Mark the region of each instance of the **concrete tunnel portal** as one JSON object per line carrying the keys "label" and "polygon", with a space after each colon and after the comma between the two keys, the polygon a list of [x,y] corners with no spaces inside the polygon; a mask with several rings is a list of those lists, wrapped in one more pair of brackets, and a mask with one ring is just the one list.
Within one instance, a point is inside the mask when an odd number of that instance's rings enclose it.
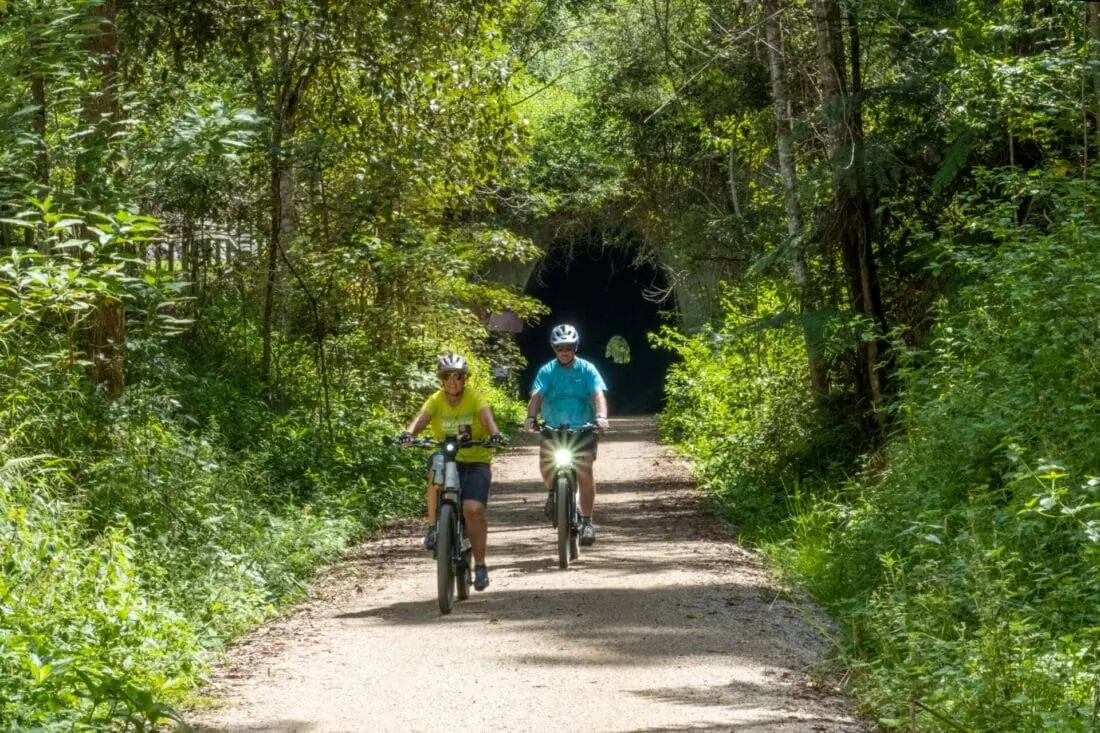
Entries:
{"label": "concrete tunnel portal", "polygon": [[[579,330],[581,340],[578,355],[594,363],[600,370],[608,386],[610,416],[655,413],[664,405],[664,377],[674,357],[670,352],[651,346],[647,334],[676,319],[675,305],[670,297],[659,303],[654,296],[668,291],[667,279],[662,271],[650,264],[635,262],[632,253],[610,248],[585,247],[577,249],[570,258],[558,257],[540,264],[528,279],[525,292],[546,304],[551,311],[537,323],[527,325],[515,338],[527,363],[519,378],[520,393],[525,398],[538,368],[554,357],[549,342],[550,329],[561,323],[571,323]],[[605,354],[607,345],[613,336],[621,336],[629,345],[630,361],[621,365]]]}

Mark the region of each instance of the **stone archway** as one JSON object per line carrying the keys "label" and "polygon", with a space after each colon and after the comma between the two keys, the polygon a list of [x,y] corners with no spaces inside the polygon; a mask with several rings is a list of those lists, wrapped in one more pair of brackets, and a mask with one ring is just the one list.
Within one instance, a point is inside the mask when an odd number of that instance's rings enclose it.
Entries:
{"label": "stone archway", "polygon": [[[715,312],[721,296],[721,281],[727,278],[724,273],[711,269],[696,271],[687,266],[680,267],[676,264],[659,261],[655,264],[640,265],[630,256],[634,267],[643,266],[658,273],[664,298],[663,310],[675,313],[677,325],[690,330],[703,324]],[[529,292],[533,282],[537,282],[541,272],[565,266],[582,255],[587,256],[594,251],[603,252],[609,249],[596,245],[575,246],[571,243],[561,242],[549,248],[543,258],[523,263],[508,261],[499,261],[491,264],[485,273],[488,278],[515,287],[524,292]],[[622,253],[622,249],[610,247],[610,251]]]}
{"label": "stone archway", "polygon": [[[664,377],[674,355],[650,344],[646,334],[658,330],[664,322],[678,320],[672,301],[656,302],[653,295],[667,290],[667,282],[662,272],[651,264],[636,262],[631,254],[616,248],[585,247],[576,249],[567,257],[553,257],[525,268],[514,266],[510,273],[513,283],[525,274],[524,291],[548,304],[551,312],[538,323],[532,323],[514,337],[528,364],[519,377],[521,395],[526,395],[537,368],[550,359],[549,330],[558,323],[570,322],[580,330],[582,339],[580,355],[597,364],[608,383],[612,414],[638,414],[655,412],[662,406]],[[630,351],[630,363],[620,364],[608,356],[606,349],[609,340],[616,335],[625,341]],[[508,273],[499,271],[493,274],[499,277]]]}
{"label": "stone archway", "polygon": [[[664,377],[674,355],[651,345],[646,335],[666,324],[692,329],[704,323],[718,306],[724,273],[711,269],[697,273],[690,263],[656,262],[638,256],[636,247],[625,245],[606,245],[601,234],[592,231],[586,235],[555,239],[540,260],[525,263],[497,262],[485,275],[535,296],[548,305],[552,311],[536,323],[524,324],[513,337],[528,363],[518,376],[519,395],[526,397],[536,369],[550,359],[549,330],[560,322],[572,322],[582,333],[581,355],[598,364],[609,383],[612,414],[638,414],[658,411],[663,404]],[[631,362],[621,366],[605,355],[606,342],[614,335],[622,336],[631,348]]]}

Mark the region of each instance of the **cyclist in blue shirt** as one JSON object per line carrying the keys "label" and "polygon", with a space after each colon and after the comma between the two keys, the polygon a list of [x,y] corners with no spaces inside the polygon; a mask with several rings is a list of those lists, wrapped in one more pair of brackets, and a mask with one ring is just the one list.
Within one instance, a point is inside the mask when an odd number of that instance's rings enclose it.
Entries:
{"label": "cyclist in blue shirt", "polygon": [[[556,356],[538,371],[531,389],[531,395],[527,408],[526,430],[533,431],[537,415],[541,412],[544,422],[553,427],[565,424],[573,428],[594,422],[602,435],[608,429],[606,393],[607,387],[597,368],[590,362],[576,356],[579,340],[577,328],[563,323],[551,331],[551,344]],[[596,539],[592,519],[596,490],[593,472],[597,441],[593,436],[588,444],[577,447],[577,477],[580,493],[582,524],[580,541],[582,545],[592,545]],[[544,483],[550,491],[551,483],[553,446],[545,438],[540,445],[540,468]],[[546,515],[551,518],[554,510],[552,492],[546,502]]]}

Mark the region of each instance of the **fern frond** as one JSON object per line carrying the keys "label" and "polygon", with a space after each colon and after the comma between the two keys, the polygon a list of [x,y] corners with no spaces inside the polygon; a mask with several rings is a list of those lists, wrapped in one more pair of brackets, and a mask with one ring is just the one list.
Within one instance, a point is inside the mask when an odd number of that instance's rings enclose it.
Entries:
{"label": "fern frond", "polygon": [[745,274],[745,278],[749,280],[756,278],[778,263],[792,260],[796,251],[802,244],[804,238],[800,233],[783,239],[779,244],[763,254],[753,262]]}
{"label": "fern frond", "polygon": [[39,455],[25,456],[10,459],[0,466],[0,481],[4,481],[23,476],[31,469],[40,463],[52,457],[50,454],[37,454]]}
{"label": "fern frond", "polygon": [[950,186],[959,172],[964,166],[970,152],[973,148],[973,141],[969,131],[960,135],[952,142],[944,153],[944,157],[939,169],[933,177],[932,185],[935,190],[940,191]]}

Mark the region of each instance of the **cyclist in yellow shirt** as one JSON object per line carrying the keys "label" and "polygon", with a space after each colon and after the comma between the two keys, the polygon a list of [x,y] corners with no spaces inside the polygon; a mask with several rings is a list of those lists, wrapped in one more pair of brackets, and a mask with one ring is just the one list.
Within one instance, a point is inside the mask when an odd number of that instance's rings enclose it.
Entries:
{"label": "cyclist in yellow shirt", "polygon": [[[489,440],[502,446],[505,442],[495,422],[490,405],[480,390],[466,386],[469,371],[466,359],[456,353],[439,357],[437,372],[442,388],[429,396],[401,437],[403,442],[408,442],[427,426],[432,436],[440,440],[449,435],[464,436],[472,440]],[[471,446],[460,450],[457,455],[460,483],[462,487],[463,504],[462,508],[475,565],[474,589],[481,592],[490,584],[485,559],[488,527],[486,514],[491,478],[492,449],[482,446]],[[437,497],[429,482],[427,496],[429,528],[423,542],[425,548],[431,550],[435,548]]]}

